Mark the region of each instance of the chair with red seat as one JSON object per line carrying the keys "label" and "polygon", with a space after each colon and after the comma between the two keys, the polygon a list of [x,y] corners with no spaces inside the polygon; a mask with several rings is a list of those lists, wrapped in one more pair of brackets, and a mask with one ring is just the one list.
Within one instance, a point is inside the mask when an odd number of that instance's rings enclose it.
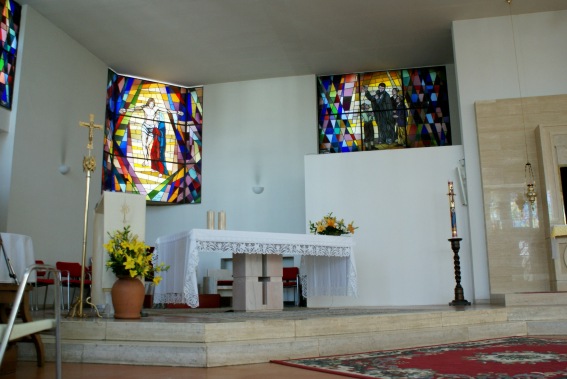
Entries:
{"label": "chair with red seat", "polygon": [[[37,289],[41,287],[45,287],[45,292],[44,296],[43,309],[45,309],[47,294],[49,285],[54,285],[55,279],[50,277],[53,272],[49,272],[38,270],[36,272],[36,282],[31,284]],[[32,303],[32,310],[39,310],[38,299],[38,295],[37,291],[32,291],[32,296],[35,292],[34,300]],[[36,264],[44,265],[44,260],[35,260]]]}
{"label": "chair with red seat", "polygon": [[[73,288],[73,299],[74,297],[74,293],[76,288],[80,288],[82,271],[82,264],[75,262],[56,262],[56,268],[61,271],[62,279],[61,283],[63,288],[65,285],[67,288],[67,309],[70,309],[71,302],[70,289]],[[86,269],[85,272],[84,285],[89,291],[92,283],[91,280],[90,275]]]}
{"label": "chair with red seat", "polygon": [[221,298],[226,300],[228,304],[232,304],[233,288],[233,275],[232,270],[228,269],[207,269],[207,276],[203,277],[204,294],[217,294],[221,295]]}
{"label": "chair with red seat", "polygon": [[299,267],[283,267],[283,271],[282,280],[283,289],[290,288],[294,289],[294,304],[297,306],[299,303]]}

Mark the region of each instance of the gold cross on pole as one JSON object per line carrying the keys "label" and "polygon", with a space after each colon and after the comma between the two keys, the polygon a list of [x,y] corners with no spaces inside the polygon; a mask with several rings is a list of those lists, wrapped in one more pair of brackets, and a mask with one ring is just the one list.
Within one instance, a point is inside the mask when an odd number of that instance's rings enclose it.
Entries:
{"label": "gold cross on pole", "polygon": [[94,114],[90,114],[90,119],[89,123],[85,122],[79,122],[80,126],[89,128],[89,141],[87,145],[87,149],[92,150],[93,148],[93,130],[96,129],[101,129],[102,131],[102,125],[98,125],[94,124]]}

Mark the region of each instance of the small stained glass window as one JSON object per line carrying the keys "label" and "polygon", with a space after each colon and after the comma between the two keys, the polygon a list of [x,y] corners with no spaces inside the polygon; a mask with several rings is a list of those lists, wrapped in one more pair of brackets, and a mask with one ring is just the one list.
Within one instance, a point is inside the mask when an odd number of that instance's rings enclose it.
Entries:
{"label": "small stained glass window", "polygon": [[1,44],[0,49],[0,105],[11,110],[12,105],[13,89],[15,74],[18,40],[18,36],[21,13],[21,6],[13,0],[0,0],[0,7],[2,11],[0,27],[0,40]]}
{"label": "small stained glass window", "polygon": [[409,69],[326,76],[318,76],[319,114],[319,153],[334,153],[416,147],[442,146],[451,144],[448,94],[445,67],[429,67]]}
{"label": "small stained glass window", "polygon": [[121,75],[109,70],[107,90],[107,103],[103,161],[103,190],[119,192],[144,194],[150,204],[176,204],[201,203],[202,126],[202,103],[203,87],[189,88],[160,83]]}

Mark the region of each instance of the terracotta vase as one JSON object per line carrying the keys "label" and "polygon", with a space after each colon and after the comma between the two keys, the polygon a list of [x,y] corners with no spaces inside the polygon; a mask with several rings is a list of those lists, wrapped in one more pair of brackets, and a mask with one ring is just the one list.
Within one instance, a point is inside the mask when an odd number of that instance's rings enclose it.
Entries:
{"label": "terracotta vase", "polygon": [[120,277],[114,284],[112,287],[111,292],[112,301],[114,309],[114,318],[119,319],[136,319],[140,318],[144,300],[145,292],[145,286],[140,279],[128,277]]}

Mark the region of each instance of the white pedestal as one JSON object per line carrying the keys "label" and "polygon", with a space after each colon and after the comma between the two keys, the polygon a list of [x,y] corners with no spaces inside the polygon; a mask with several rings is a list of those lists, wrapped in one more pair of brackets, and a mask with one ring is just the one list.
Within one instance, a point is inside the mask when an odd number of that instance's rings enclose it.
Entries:
{"label": "white pedestal", "polygon": [[91,297],[93,304],[100,306],[107,305],[107,303],[113,283],[117,280],[112,271],[106,269],[106,264],[108,257],[103,245],[110,239],[109,234],[117,230],[129,225],[132,233],[138,236],[141,241],[145,240],[146,201],[144,195],[122,193],[104,191],[101,199],[98,203],[95,209],[92,258],[93,262]]}
{"label": "white pedestal", "polygon": [[233,309],[236,311],[250,311],[283,310],[282,262],[281,255],[269,254],[271,255],[253,254],[233,254]]}

